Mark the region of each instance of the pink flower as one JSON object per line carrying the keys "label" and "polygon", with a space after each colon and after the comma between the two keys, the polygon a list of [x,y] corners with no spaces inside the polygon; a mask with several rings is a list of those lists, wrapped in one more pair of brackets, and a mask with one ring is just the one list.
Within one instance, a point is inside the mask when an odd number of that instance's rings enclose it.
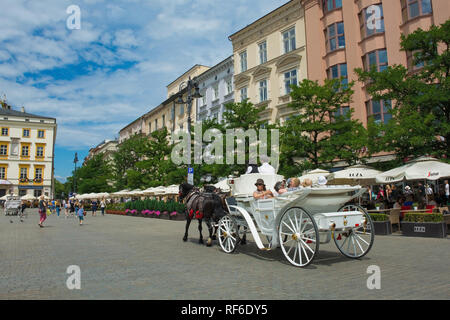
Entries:
{"label": "pink flower", "polygon": [[125,212],[126,213],[130,212],[132,210],[126,209]]}
{"label": "pink flower", "polygon": [[174,216],[178,213],[175,211],[173,212],[172,213],[171,211],[170,216]]}
{"label": "pink flower", "polygon": [[158,217],[160,215],[160,211],[155,211],[155,213]]}

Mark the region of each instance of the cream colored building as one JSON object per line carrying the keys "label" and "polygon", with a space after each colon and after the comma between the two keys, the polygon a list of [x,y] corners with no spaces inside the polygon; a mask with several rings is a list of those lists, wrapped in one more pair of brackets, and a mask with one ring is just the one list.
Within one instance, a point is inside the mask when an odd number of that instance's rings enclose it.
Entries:
{"label": "cream colored building", "polygon": [[107,160],[112,160],[112,155],[117,149],[118,141],[116,140],[105,140],[95,147],[90,149],[88,154],[84,160],[84,163],[89,160],[93,158],[95,155],[102,154],[104,159]]}
{"label": "cream colored building", "polygon": [[27,113],[23,107],[21,111],[16,111],[5,101],[0,101],[1,105],[0,114],[0,197],[6,193],[12,193],[21,196],[28,194],[34,196],[39,196],[43,194],[52,198],[54,191],[53,177],[54,173],[54,148],[57,128],[56,119]]}
{"label": "cream colored building", "polygon": [[289,85],[298,83],[307,77],[307,60],[305,47],[306,43],[305,34],[304,11],[299,0],[294,0],[287,3],[228,37],[233,46],[234,66],[235,101],[239,102],[246,98],[255,105],[267,105],[267,110],[261,114],[261,118],[272,123],[279,119],[283,121],[294,112],[287,105],[291,102]]}
{"label": "cream colored building", "polygon": [[118,142],[119,144],[126,140],[135,134],[143,134],[144,116],[141,116],[135,120],[127,125],[119,131],[119,137]]}

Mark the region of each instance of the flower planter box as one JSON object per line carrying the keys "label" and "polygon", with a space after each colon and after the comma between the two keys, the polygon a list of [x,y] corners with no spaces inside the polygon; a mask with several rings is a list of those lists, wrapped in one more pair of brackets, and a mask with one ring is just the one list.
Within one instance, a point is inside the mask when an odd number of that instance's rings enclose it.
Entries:
{"label": "flower planter box", "polygon": [[187,220],[186,219],[186,217],[184,213],[178,213],[177,211],[177,214],[172,216],[170,216],[170,220],[181,221]]}
{"label": "flower planter box", "polygon": [[446,223],[442,222],[401,222],[401,231],[404,236],[425,237],[446,238],[447,234],[447,227]]}
{"label": "flower planter box", "polygon": [[391,221],[373,221],[375,235],[388,235],[392,234],[392,226],[390,222]]}
{"label": "flower planter box", "polygon": [[114,210],[106,210],[106,213],[109,214],[120,215],[124,215],[125,213],[124,211]]}
{"label": "flower planter box", "polygon": [[169,220],[170,218],[169,219],[169,214],[166,210],[166,212],[161,213],[160,218],[161,219]]}

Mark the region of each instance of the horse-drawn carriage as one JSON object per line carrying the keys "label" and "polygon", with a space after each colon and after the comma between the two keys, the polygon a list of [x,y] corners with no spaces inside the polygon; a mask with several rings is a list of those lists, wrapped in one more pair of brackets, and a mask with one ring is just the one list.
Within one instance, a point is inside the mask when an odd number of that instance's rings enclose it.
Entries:
{"label": "horse-drawn carriage", "polygon": [[[229,183],[232,189],[230,197],[226,199],[229,213],[219,220],[217,235],[220,246],[225,253],[233,253],[246,233],[250,232],[259,249],[266,250],[273,250],[280,246],[288,261],[295,266],[304,267],[311,263],[318,252],[320,243],[328,243],[333,239],[337,247],[342,254],[350,258],[359,258],[368,253],[372,246],[374,239],[374,229],[372,221],[365,209],[358,205],[345,205],[351,200],[360,196],[366,190],[358,186],[326,186],[302,188],[282,194],[273,198],[255,200],[253,196],[254,186],[257,179],[262,178],[269,187],[284,178],[280,175],[254,174],[247,174],[234,179],[230,178]],[[265,236],[268,241],[268,246],[264,245],[260,234]]]}

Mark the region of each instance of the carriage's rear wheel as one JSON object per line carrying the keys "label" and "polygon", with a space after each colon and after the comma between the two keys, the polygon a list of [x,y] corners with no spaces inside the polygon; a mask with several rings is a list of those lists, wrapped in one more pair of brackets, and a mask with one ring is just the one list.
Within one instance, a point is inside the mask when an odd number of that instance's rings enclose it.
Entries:
{"label": "carriage's rear wheel", "polygon": [[217,234],[219,244],[223,251],[227,253],[230,253],[234,252],[236,248],[239,241],[239,237],[238,228],[237,224],[234,218],[228,215],[226,215],[219,220]]}
{"label": "carriage's rear wheel", "polygon": [[311,263],[319,250],[319,235],[316,223],[312,215],[305,210],[299,207],[291,207],[284,212],[281,218],[278,230],[279,230],[279,240],[283,252],[288,261],[292,264],[299,267],[305,267]]}
{"label": "carriage's rear wheel", "polygon": [[347,257],[355,259],[360,258],[367,254],[370,250],[374,241],[374,228],[373,223],[369,215],[365,209],[358,205],[345,205],[338,210],[341,211],[359,211],[364,214],[365,222],[361,226],[355,227],[346,232],[334,232],[333,234],[334,242],[341,253]]}

